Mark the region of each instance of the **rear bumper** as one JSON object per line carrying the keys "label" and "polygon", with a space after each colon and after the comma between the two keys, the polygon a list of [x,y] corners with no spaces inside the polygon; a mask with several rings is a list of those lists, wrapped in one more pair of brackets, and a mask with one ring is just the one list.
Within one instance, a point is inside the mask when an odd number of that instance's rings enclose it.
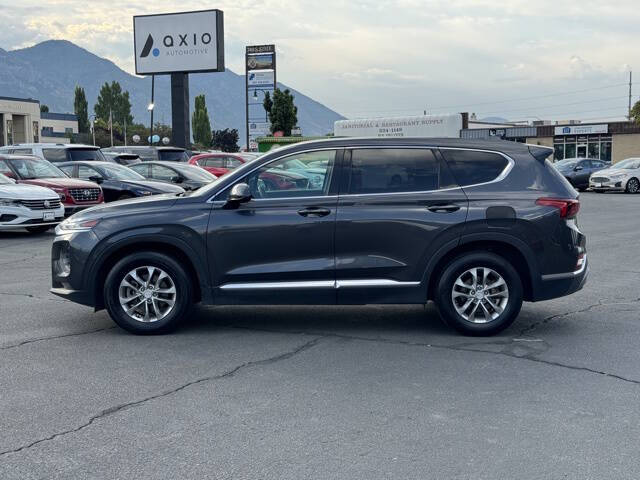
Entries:
{"label": "rear bumper", "polygon": [[566,296],[581,290],[585,284],[589,273],[588,258],[585,255],[585,259],[581,268],[573,272],[545,275],[542,276],[533,301],[541,301]]}

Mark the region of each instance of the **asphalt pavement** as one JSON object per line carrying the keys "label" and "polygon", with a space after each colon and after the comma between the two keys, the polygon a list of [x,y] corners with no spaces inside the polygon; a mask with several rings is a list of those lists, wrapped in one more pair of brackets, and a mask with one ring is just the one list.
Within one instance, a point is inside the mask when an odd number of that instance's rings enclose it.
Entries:
{"label": "asphalt pavement", "polygon": [[517,322],[496,338],[461,337],[442,324],[433,306],[301,307],[199,307],[184,328],[171,335],[139,338],[116,328],[105,312],[73,304],[49,294],[50,278],[49,249],[54,234],[34,235],[16,232],[0,234],[0,479],[367,479],[640,479],[640,223],[640,195],[583,193],[579,225],[587,237],[591,273],[585,289],[569,297],[524,306]]}

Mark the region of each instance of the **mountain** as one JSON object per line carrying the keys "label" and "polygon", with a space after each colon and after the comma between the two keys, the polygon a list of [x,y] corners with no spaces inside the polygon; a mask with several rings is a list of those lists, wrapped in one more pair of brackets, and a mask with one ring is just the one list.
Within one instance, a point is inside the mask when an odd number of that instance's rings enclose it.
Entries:
{"label": "mountain", "polygon": [[[136,122],[148,124],[150,119],[146,108],[150,100],[151,77],[141,78],[125,72],[109,60],[97,56],[71,42],[60,40],[50,40],[25,49],[6,51],[0,48],[0,96],[34,98],[47,105],[52,112],[73,112],[74,89],[77,84],[85,89],[91,114],[101,86],[105,82],[118,81],[124,90],[129,90],[133,116]],[[214,129],[237,128],[240,135],[240,145],[244,144],[245,135],[245,77],[227,69],[224,73],[190,74],[191,113],[195,96],[204,93]],[[304,135],[323,135],[333,131],[333,122],[344,117],[298,91],[279,83],[279,88],[289,88],[295,96],[295,103],[298,108],[298,121]],[[170,77],[165,75],[156,76],[154,121],[171,124],[170,90]]]}

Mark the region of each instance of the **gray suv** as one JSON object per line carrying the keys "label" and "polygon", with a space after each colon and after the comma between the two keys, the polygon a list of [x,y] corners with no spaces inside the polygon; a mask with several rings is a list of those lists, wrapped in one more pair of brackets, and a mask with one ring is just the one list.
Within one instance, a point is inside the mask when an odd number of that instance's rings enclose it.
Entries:
{"label": "gray suv", "polygon": [[[454,139],[337,138],[329,140],[300,143],[266,154],[193,193],[157,196],[140,201],[126,201],[81,212],[59,225],[52,249],[53,294],[96,308],[106,308],[116,324],[137,335],[167,332],[180,325],[196,302],[213,305],[262,304],[391,304],[435,302],[445,322],[467,335],[490,335],[505,329],[517,318],[523,301],[538,301],[563,296],[581,289],[588,275],[585,240],[577,225],[578,193],[546,159],[553,149],[503,141],[477,141]],[[283,167],[294,160],[299,167],[294,174]]]}

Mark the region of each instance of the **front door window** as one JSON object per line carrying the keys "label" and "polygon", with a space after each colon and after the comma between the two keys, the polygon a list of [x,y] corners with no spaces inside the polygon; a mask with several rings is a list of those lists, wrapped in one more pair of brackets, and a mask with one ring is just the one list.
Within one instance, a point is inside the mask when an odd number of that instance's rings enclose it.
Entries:
{"label": "front door window", "polygon": [[578,145],[577,146],[577,158],[586,158],[587,156],[587,145],[585,144],[580,144]]}

